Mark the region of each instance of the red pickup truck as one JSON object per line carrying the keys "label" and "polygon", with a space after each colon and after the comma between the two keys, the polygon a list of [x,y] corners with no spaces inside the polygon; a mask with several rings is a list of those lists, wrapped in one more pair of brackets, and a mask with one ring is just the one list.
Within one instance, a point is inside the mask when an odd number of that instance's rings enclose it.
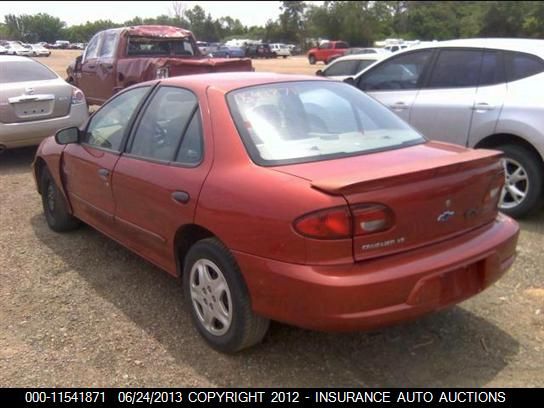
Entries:
{"label": "red pickup truck", "polygon": [[309,63],[313,65],[318,61],[322,61],[327,64],[336,58],[342,56],[347,52],[349,48],[349,44],[344,41],[329,41],[321,43],[317,48],[313,48],[309,50],[307,55]]}
{"label": "red pickup truck", "polygon": [[209,58],[201,54],[196,44],[196,40],[191,32],[177,27],[154,25],[126,27],[105,30],[98,33],[92,38],[85,50],[67,69],[67,81],[81,89],[85,94],[89,105],[100,105],[119,90],[134,84],[152,79],[191,74],[213,72],[253,71],[251,60],[244,58]]}

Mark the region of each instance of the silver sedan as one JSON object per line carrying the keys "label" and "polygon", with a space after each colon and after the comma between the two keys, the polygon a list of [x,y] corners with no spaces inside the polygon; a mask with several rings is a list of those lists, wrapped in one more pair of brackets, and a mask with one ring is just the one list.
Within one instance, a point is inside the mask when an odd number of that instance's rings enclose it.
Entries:
{"label": "silver sedan", "polygon": [[27,57],[11,56],[0,56],[0,152],[12,148],[39,144],[42,139],[65,127],[79,126],[88,118],[88,108],[83,92],[77,88],[67,83],[54,72],[40,63]]}

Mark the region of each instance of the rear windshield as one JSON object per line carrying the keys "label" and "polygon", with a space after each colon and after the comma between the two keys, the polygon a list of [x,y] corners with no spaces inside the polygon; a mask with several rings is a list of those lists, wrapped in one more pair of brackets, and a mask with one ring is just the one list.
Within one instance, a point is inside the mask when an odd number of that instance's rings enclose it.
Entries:
{"label": "rear windshield", "polygon": [[168,39],[158,38],[134,37],[129,37],[127,47],[127,55],[131,56],[140,55],[166,55],[189,56],[197,55],[192,42],[187,38],[166,38]]}
{"label": "rear windshield", "polygon": [[58,79],[55,73],[54,73],[46,67],[39,63],[29,59],[26,61],[12,61],[6,60],[2,61],[0,71],[0,83],[6,83],[23,82]]}
{"label": "rear windshield", "polygon": [[354,87],[344,83],[320,81],[304,81],[262,85],[240,89],[229,93],[227,97],[228,103],[237,128],[253,161],[261,165],[274,165],[298,163],[337,158],[393,149],[404,146],[422,143],[425,139],[388,109]]}

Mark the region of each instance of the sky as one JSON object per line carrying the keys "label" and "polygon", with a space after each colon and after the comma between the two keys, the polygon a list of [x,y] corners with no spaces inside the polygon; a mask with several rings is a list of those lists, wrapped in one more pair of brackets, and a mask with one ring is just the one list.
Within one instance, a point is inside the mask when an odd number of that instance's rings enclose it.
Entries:
{"label": "sky", "polygon": [[[42,12],[55,16],[66,22],[68,26],[101,19],[109,19],[117,23],[121,23],[137,16],[144,18],[167,14],[173,15],[172,1],[42,1],[0,1],[0,21],[4,22],[4,14],[35,14]],[[280,1],[183,1],[187,8],[192,8],[196,3],[215,18],[229,15],[233,18],[237,18],[245,25],[264,25],[268,19],[276,19],[280,12]]]}

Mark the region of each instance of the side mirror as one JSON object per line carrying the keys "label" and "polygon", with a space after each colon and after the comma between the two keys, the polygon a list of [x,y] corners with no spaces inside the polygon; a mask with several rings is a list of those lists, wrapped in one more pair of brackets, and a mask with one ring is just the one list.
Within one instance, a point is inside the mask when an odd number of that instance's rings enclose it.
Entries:
{"label": "side mirror", "polygon": [[80,132],[77,127],[69,127],[60,130],[56,132],[55,137],[55,141],[59,144],[63,145],[75,143],[79,143],[79,138]]}
{"label": "side mirror", "polygon": [[323,70],[319,69],[321,70],[317,70],[315,74],[317,76],[325,76]]}
{"label": "side mirror", "polygon": [[353,77],[348,77],[343,80],[343,82],[344,82],[350,85],[355,86],[356,86],[356,83]]}

